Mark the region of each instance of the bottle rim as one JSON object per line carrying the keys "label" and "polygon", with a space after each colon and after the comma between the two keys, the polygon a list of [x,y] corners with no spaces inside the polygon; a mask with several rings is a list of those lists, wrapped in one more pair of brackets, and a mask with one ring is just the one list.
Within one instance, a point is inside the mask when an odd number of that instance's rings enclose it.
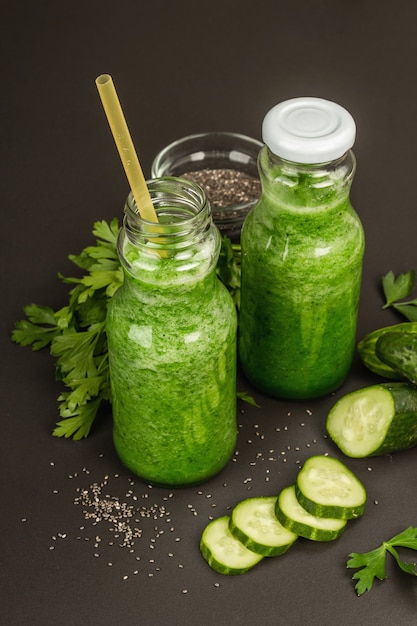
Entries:
{"label": "bottle rim", "polygon": [[180,247],[208,230],[212,224],[212,216],[210,204],[203,189],[194,182],[176,177],[160,177],[146,182],[154,208],[158,218],[158,222],[153,222],[145,219],[141,216],[132,193],[128,194],[124,209],[124,225],[127,234],[133,244],[144,243],[153,247],[174,248]]}

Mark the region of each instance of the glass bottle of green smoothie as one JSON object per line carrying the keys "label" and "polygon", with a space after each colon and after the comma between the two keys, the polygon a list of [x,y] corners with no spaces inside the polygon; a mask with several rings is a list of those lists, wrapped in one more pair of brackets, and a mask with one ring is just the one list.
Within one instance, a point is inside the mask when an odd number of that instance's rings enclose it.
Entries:
{"label": "glass bottle of green smoothie", "polygon": [[158,224],[141,219],[130,193],[125,208],[124,223],[119,236],[118,249],[124,273],[124,283],[109,303],[107,322],[108,348],[112,390],[113,437],[116,450],[123,463],[134,473],[149,483],[164,486],[185,486],[202,482],[219,472],[231,457],[236,441],[236,338],[237,318],[235,306],[228,291],[216,276],[216,268],[220,247],[220,235],[212,220],[210,206],[203,191],[194,183],[176,178],[162,178],[149,181],[148,188],[159,220]]}
{"label": "glass bottle of green smoothie", "polygon": [[317,98],[296,98],[274,106],[265,117],[262,130],[264,143],[259,155],[258,163],[262,187],[261,198],[246,219],[241,233],[242,262],[239,352],[243,371],[255,387],[273,396],[291,399],[307,399],[322,396],[336,389],[344,380],[351,366],[354,350],[364,248],[363,226],[351,205],[349,195],[356,165],[352,151],[356,130],[354,120],[344,108],[332,102]]}

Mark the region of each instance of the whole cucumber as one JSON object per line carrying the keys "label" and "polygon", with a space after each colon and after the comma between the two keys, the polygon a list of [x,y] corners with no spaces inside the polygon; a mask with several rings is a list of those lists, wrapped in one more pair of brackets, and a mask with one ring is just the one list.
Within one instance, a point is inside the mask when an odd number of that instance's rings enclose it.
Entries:
{"label": "whole cucumber", "polygon": [[388,332],[381,335],[378,339],[375,346],[375,351],[378,358],[396,371],[400,375],[404,377],[414,384],[417,384],[417,334],[410,332]]}
{"label": "whole cucumber", "polygon": [[381,336],[387,333],[407,332],[417,334],[417,322],[405,322],[378,329],[368,334],[358,343],[357,350],[365,366],[373,372],[385,378],[392,380],[405,380],[405,377],[379,358],[376,353],[376,343]]}

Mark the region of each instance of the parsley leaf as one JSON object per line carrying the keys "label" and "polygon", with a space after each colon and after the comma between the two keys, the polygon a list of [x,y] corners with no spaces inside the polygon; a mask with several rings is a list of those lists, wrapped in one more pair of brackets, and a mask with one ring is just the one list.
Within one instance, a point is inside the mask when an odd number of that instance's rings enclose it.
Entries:
{"label": "parsley leaf", "polygon": [[60,334],[59,322],[53,310],[49,307],[33,304],[24,307],[24,311],[28,319],[17,322],[12,333],[12,340],[17,343],[23,346],[27,346],[31,345],[34,351],[40,350],[50,344],[56,335]]}
{"label": "parsley leaf", "polygon": [[254,398],[251,396],[245,391],[241,392],[237,392],[237,398],[247,403],[252,406],[259,407]]}
{"label": "parsley leaf", "polygon": [[394,308],[411,322],[417,322],[417,297],[416,299],[401,303],[394,303],[393,306]]}
{"label": "parsley leaf", "polygon": [[[101,404],[101,398],[99,397],[91,401],[78,407],[77,409],[72,412],[64,408],[60,410],[61,416],[65,418],[59,422],[58,421],[52,435],[59,437],[71,438],[75,440],[79,440],[88,436],[93,423],[96,417]],[[65,408],[65,401],[63,405]]]}
{"label": "parsley leaf", "polygon": [[95,223],[92,231],[94,236],[96,236],[96,246],[90,246],[85,248],[80,255],[69,255],[69,258],[80,268],[88,271],[92,270],[96,270],[100,271],[107,263],[108,267],[105,269],[117,269],[119,265],[117,250],[117,239],[119,231],[119,222],[115,217],[109,225],[105,220]]}
{"label": "parsley leaf", "polygon": [[398,275],[396,278],[392,270],[382,277],[382,284],[386,302],[382,308],[392,307],[405,317],[409,321],[413,322],[417,321],[417,298],[406,301],[401,301],[410,296],[414,289],[416,281],[416,274],[414,270]]}
{"label": "parsley leaf", "polygon": [[104,322],[93,324],[85,331],[78,331],[73,330],[54,337],[52,342],[50,351],[53,356],[58,357],[56,365],[59,374],[59,378],[65,382],[84,377],[92,377],[97,374],[97,370],[95,360],[97,344],[104,329]]}
{"label": "parsley leaf", "polygon": [[387,541],[382,543],[378,548],[366,553],[353,553],[349,554],[350,559],[347,562],[347,568],[361,568],[353,574],[352,578],[357,581],[355,588],[359,596],[372,588],[375,577],[383,581],[386,577],[386,555],[388,551],[391,554],[402,571],[411,575],[417,576],[417,567],[416,563],[408,563],[401,559],[396,548],[403,547],[417,551],[417,527],[410,527]]}
{"label": "parsley leaf", "polygon": [[386,302],[383,308],[387,308],[400,300],[408,297],[413,291],[415,283],[415,272],[412,270],[396,277],[392,271],[388,272],[382,279],[382,284]]}

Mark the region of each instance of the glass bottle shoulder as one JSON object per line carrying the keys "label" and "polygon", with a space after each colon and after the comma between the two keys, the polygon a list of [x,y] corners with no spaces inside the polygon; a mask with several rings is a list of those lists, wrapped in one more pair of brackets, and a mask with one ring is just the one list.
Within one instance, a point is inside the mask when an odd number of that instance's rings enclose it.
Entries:
{"label": "glass bottle shoulder", "polygon": [[303,164],[290,162],[275,155],[265,146],[259,153],[258,165],[262,186],[262,192],[261,201],[263,206],[289,213],[296,211],[306,213],[326,211],[336,208],[348,198],[356,167],[356,162],[353,152],[349,151],[339,159],[328,163],[310,164]]}
{"label": "glass bottle shoulder", "polygon": [[363,255],[364,245],[364,234],[361,222],[357,214],[350,204],[348,199],[334,211],[320,215],[313,211],[298,212],[290,215],[285,211],[274,210],[269,203],[262,199],[248,216],[243,227],[241,237],[242,252],[247,261],[258,263],[263,261],[274,264],[302,265],[307,262],[311,265],[327,263],[331,265],[336,257],[340,263],[343,258],[348,262]]}

